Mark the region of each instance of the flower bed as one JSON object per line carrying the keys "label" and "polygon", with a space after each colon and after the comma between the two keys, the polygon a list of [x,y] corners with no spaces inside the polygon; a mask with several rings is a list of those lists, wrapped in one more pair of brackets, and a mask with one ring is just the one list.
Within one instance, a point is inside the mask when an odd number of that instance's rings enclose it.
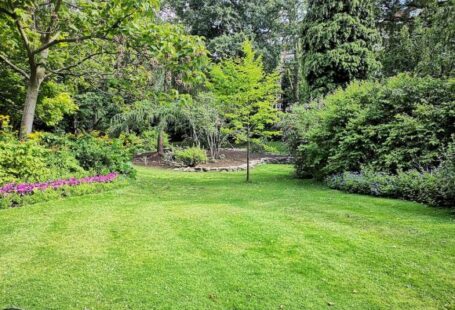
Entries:
{"label": "flower bed", "polygon": [[76,186],[81,184],[104,183],[109,183],[113,181],[118,177],[118,173],[113,172],[106,175],[101,175],[90,177],[86,177],[78,179],[74,178],[57,180],[47,182],[37,183],[7,184],[0,188],[0,196],[4,196],[15,193],[21,195],[33,194],[36,191],[44,191],[50,189],[56,189],[60,188],[64,186]]}
{"label": "flower bed", "polygon": [[115,188],[126,183],[126,180],[120,182],[119,173],[110,173],[106,175],[101,175],[76,179],[75,178],[56,180],[47,182],[35,183],[7,184],[0,188],[0,209],[5,208],[16,207],[70,196],[76,196],[99,192]]}

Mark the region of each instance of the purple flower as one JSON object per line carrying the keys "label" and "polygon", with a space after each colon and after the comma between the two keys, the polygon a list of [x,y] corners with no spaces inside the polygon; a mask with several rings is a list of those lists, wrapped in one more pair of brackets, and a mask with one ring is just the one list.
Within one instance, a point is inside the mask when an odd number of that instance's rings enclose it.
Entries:
{"label": "purple flower", "polygon": [[53,189],[57,189],[64,186],[76,186],[81,184],[104,183],[108,183],[114,181],[120,174],[113,172],[106,175],[101,175],[90,177],[86,177],[78,179],[74,178],[64,179],[55,180],[46,182],[38,183],[23,183],[17,184],[13,183],[7,184],[0,188],[0,196],[4,196],[15,193],[22,195],[32,194],[36,191],[44,191],[51,188]]}

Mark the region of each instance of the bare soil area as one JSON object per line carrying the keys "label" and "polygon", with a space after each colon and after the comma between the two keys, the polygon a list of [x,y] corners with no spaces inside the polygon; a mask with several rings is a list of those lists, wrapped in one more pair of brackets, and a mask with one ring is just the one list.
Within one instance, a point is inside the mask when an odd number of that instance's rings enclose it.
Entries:
{"label": "bare soil area", "polygon": [[[241,165],[246,164],[246,150],[242,149],[223,149],[221,152],[221,159],[214,161],[210,161],[204,164],[199,165],[198,167],[205,168],[219,168],[237,166]],[[175,168],[175,166],[171,165],[167,162],[163,158],[159,156],[157,152],[152,153],[148,153],[137,155],[134,159],[134,164],[138,165],[154,167]],[[286,156],[270,154],[262,153],[250,153],[250,160],[258,160],[264,158],[281,158]]]}

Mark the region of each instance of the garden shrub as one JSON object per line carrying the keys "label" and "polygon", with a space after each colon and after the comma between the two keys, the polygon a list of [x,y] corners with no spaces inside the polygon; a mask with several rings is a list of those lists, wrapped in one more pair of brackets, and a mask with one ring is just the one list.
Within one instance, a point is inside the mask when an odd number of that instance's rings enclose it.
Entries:
{"label": "garden shrub", "polygon": [[69,148],[84,169],[95,172],[99,174],[103,174],[111,172],[116,172],[130,176],[134,176],[135,172],[131,162],[132,158],[132,154],[128,149],[124,147],[122,141],[118,139],[110,139],[107,137],[97,136],[94,134],[83,134],[85,135],[73,136],[70,140]]}
{"label": "garden shrub", "polygon": [[[124,146],[130,150],[134,155],[149,152],[157,152],[158,131],[154,129],[142,132],[139,136],[135,133],[124,133],[120,134],[119,138],[122,142]],[[164,146],[169,146],[169,139],[167,134],[163,132]]]}
{"label": "garden shrub", "polygon": [[21,142],[14,139],[0,140],[0,184],[23,181],[28,182],[44,181],[57,178],[84,175],[85,171],[79,164],[75,157],[67,150],[52,150],[38,144],[34,141],[29,141]]}
{"label": "garden shrub", "polygon": [[401,171],[393,175],[382,172],[376,172],[366,169],[360,172],[345,172],[327,177],[325,181],[329,187],[353,193],[367,194],[377,196],[407,199],[435,206],[448,207],[455,207],[455,157],[452,152],[441,164],[439,167],[431,171],[419,171],[415,170]]}
{"label": "garden shrub", "polygon": [[116,172],[130,176],[134,176],[135,171],[131,164],[132,153],[124,147],[122,141],[99,136],[95,134],[71,135],[61,135],[39,132],[32,133],[27,141],[19,141],[14,133],[10,129],[6,121],[2,121],[2,130],[0,130],[0,184],[15,182],[34,182],[45,181],[62,178],[77,177],[99,174],[106,174],[112,172]]}
{"label": "garden shrub", "polygon": [[439,165],[442,150],[447,147],[455,132],[455,79],[444,80],[429,77],[419,78],[405,74],[401,74],[381,82],[353,82],[344,90],[340,89],[318,102],[296,107],[288,119],[285,130],[289,145],[296,159],[296,171],[299,176],[321,178],[346,171],[360,171],[362,166],[368,165],[374,171],[395,174],[399,171],[406,171],[416,169],[421,171],[433,169]]}
{"label": "garden shrub", "polygon": [[175,157],[178,162],[182,162],[183,164],[187,166],[194,167],[198,165],[207,161],[207,156],[206,151],[200,148],[196,147],[192,147],[182,150],[176,150],[175,153]]}

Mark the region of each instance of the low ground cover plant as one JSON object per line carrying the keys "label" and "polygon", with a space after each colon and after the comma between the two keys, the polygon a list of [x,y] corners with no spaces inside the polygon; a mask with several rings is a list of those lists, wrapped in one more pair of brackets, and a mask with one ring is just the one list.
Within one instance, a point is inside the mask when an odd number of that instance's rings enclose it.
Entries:
{"label": "low ground cover plant", "polygon": [[113,188],[122,184],[119,173],[108,173],[110,174],[79,178],[60,179],[47,182],[23,183],[15,184],[17,183],[6,184],[0,188],[0,208],[18,207],[23,205],[55,199],[63,197],[93,193],[102,191]]}
{"label": "low ground cover plant", "polygon": [[403,172],[399,172],[395,175],[367,170],[359,172],[345,172],[327,177],[324,182],[331,188],[354,193],[366,194],[381,197],[385,197],[405,199],[428,204],[434,206],[455,208],[455,166],[451,167],[442,166],[432,171],[426,171],[422,172],[415,170]]}
{"label": "low ground cover plant", "polygon": [[206,151],[198,147],[191,147],[189,148],[175,151],[175,158],[177,162],[180,162],[187,166],[194,167],[198,165],[199,164],[204,163],[208,160],[207,156]]}
{"label": "low ground cover plant", "polygon": [[16,193],[16,194],[23,195],[32,194],[37,191],[43,191],[49,189],[57,189],[64,186],[77,186],[81,184],[106,183],[114,181],[120,175],[116,172],[105,175],[100,175],[89,177],[80,178],[80,179],[75,178],[55,180],[47,182],[26,183],[14,184],[16,183],[7,184],[1,187],[0,188],[0,196],[5,196]]}

